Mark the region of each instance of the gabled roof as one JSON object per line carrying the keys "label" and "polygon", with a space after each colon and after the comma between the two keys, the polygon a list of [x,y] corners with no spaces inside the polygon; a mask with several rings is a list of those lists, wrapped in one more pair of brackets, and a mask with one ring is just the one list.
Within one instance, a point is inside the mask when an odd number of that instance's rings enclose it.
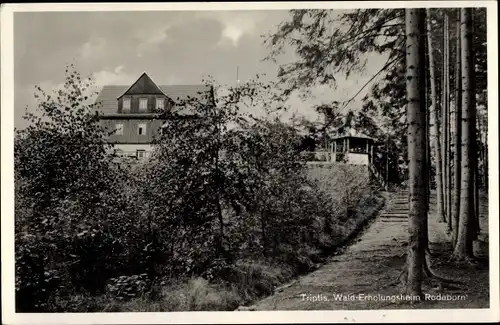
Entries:
{"label": "gabled roof", "polygon": [[[119,96],[116,98],[118,99],[120,98],[132,90],[133,90],[134,86],[138,85],[139,82],[143,82],[140,88],[147,89],[148,89],[147,93],[150,94],[159,94],[167,96],[163,91],[152,79],[146,72],[143,72],[141,76],[128,88]],[[140,89],[138,93],[141,93]],[[146,92],[141,92],[144,93]]]}
{"label": "gabled roof", "polygon": [[[100,104],[96,109],[100,115],[115,114],[117,113],[118,99],[122,95],[131,87],[126,85],[105,85],[97,97],[96,102]],[[159,89],[169,98],[176,103],[188,99],[188,97],[194,98],[199,97],[204,93],[212,91],[212,87],[205,85],[158,85]]]}

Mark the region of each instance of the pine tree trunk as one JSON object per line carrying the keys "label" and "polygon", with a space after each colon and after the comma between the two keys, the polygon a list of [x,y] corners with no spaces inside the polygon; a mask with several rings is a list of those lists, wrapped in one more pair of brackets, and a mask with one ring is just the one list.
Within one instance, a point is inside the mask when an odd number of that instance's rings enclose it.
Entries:
{"label": "pine tree trunk", "polygon": [[452,193],[451,184],[451,168],[450,153],[451,149],[450,136],[451,131],[450,120],[450,113],[451,115],[450,106],[450,62],[449,55],[450,57],[449,26],[449,19],[448,14],[445,13],[445,17],[446,21],[445,26],[445,41],[446,39],[444,50],[446,54],[445,69],[445,76],[446,74],[445,83],[446,86],[445,91],[446,94],[445,99],[445,105],[446,109],[445,122],[446,128],[443,130],[445,135],[445,140],[444,145],[446,156],[446,163],[445,167],[446,171],[446,178],[445,185],[446,189],[445,196],[446,196],[445,203],[446,201],[445,213],[448,223],[447,231],[451,233],[451,191]]}
{"label": "pine tree trunk", "polygon": [[387,139],[386,146],[386,191],[388,191],[389,187],[389,147],[390,135]]}
{"label": "pine tree trunk", "polygon": [[[425,189],[426,203],[426,213],[428,216],[430,207],[431,181],[430,183],[431,175],[431,156],[430,143],[431,139],[430,134],[430,109],[428,91],[427,84],[427,80],[428,76],[426,70],[425,77],[419,86],[425,89],[425,100],[424,98],[426,108],[425,113],[425,156],[426,162],[424,174],[427,175],[427,180]],[[424,52],[428,55],[428,46],[427,42],[424,42]],[[425,66],[427,66],[428,59],[427,55],[424,62]]]}
{"label": "pine tree trunk", "polygon": [[[479,219],[480,215],[479,206],[479,185],[478,150],[479,146],[477,144],[478,135],[477,126],[477,117],[476,96],[477,90],[476,92],[475,69],[475,62],[473,58],[471,85],[473,97],[472,96],[473,105],[473,114],[472,119],[473,125],[471,125],[473,138],[472,145],[473,160],[474,182],[474,214],[475,218],[474,233],[474,240],[477,240],[480,231],[479,226]],[[473,13],[471,19],[472,31],[472,35],[474,35],[475,29],[474,16],[474,9],[472,9]]]}
{"label": "pine tree trunk", "polygon": [[447,205],[446,198],[446,191],[447,193],[446,182],[447,179],[446,174],[446,167],[447,163],[446,158],[446,132],[447,128],[446,123],[446,108],[446,82],[447,84],[446,75],[446,37],[444,33],[444,25],[446,21],[446,16],[443,12],[443,51],[443,55],[441,75],[441,152],[442,160],[441,162],[443,166],[442,168],[443,174],[442,176],[443,180],[443,210],[444,220],[446,223],[446,218],[448,217],[446,209]]}
{"label": "pine tree trunk", "polygon": [[[431,153],[432,155],[431,144],[432,140],[431,133],[431,114],[432,102],[429,102],[430,98],[428,84],[428,80],[431,76],[426,73],[426,75],[422,85],[426,90],[425,104],[427,109],[426,110],[426,122],[425,126],[426,146],[426,161],[427,161],[425,174],[427,175],[428,179],[426,189],[426,196],[427,204],[426,202],[427,211],[427,215],[429,214],[430,204],[430,200],[432,188],[431,189],[432,182],[430,181],[432,178],[431,168],[432,164]],[[425,66],[427,66],[429,61],[428,41],[425,44],[425,52],[427,55],[425,63]],[[427,35],[427,29],[426,32]]]}
{"label": "pine tree trunk", "polygon": [[456,27],[457,31],[456,32],[456,53],[455,86],[455,133],[454,140],[455,144],[454,167],[454,198],[453,202],[454,206],[453,217],[453,230],[452,243],[455,245],[458,232],[459,217],[460,211],[460,200],[461,168],[461,118],[462,114],[461,87],[461,51],[460,38],[461,40],[460,31],[460,10],[457,11]]}
{"label": "pine tree trunk", "polygon": [[472,9],[468,8],[460,9],[461,35],[461,54],[462,86],[462,134],[461,185],[460,214],[458,231],[456,244],[454,250],[454,257],[459,260],[463,260],[473,257],[473,250],[472,246],[475,223],[474,219],[473,182],[474,171],[472,134],[473,130],[471,126],[474,122],[474,112],[475,108],[473,99],[474,95],[471,83],[473,76],[473,61],[471,23]]}
{"label": "pine tree trunk", "polygon": [[448,157],[448,131],[449,127],[448,122],[449,111],[448,80],[448,56],[447,58],[448,53],[447,49],[448,47],[447,36],[448,16],[443,12],[444,27],[443,40],[443,45],[442,88],[442,147],[443,179],[443,185],[444,221],[446,221],[449,216],[448,205],[448,186],[449,188],[448,179],[448,168],[449,164]]}
{"label": "pine tree trunk", "polygon": [[[430,207],[431,187],[431,182],[430,180],[432,179],[431,170],[432,163],[431,158],[431,139],[430,128],[431,126],[430,121],[430,117],[431,113],[429,109],[426,109],[426,158],[427,156],[426,162],[427,160],[426,167],[426,174],[428,178],[426,189],[427,191],[426,197],[427,201],[427,215],[429,212]],[[427,82],[425,85],[425,89],[429,89],[427,87]],[[426,99],[426,107],[428,107],[427,102],[427,96]]]}
{"label": "pine tree trunk", "polygon": [[430,84],[431,90],[431,111],[433,122],[432,128],[434,133],[433,140],[434,148],[436,159],[436,182],[437,204],[438,222],[445,222],[444,211],[442,173],[442,166],[441,147],[439,131],[438,105],[437,100],[436,83],[433,48],[431,32],[432,28],[431,24],[430,9],[426,9],[428,18],[427,19],[427,37],[429,61]]}
{"label": "pine tree trunk", "polygon": [[426,194],[427,178],[425,173],[426,167],[426,137],[425,133],[426,115],[426,91],[424,86],[425,78],[425,9],[405,9],[406,38],[406,84],[408,100],[408,147],[409,169],[409,237],[407,264],[408,268],[406,290],[407,294],[423,296],[422,291],[422,284],[423,268],[425,261],[425,249],[427,245],[427,203]]}

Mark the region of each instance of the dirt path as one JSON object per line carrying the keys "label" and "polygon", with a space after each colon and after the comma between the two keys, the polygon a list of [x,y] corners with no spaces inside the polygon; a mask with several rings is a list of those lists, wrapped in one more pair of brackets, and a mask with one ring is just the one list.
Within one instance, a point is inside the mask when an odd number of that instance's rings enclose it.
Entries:
{"label": "dirt path", "polygon": [[[475,270],[474,279],[461,279],[468,283],[473,280],[482,284],[475,283],[472,290],[466,288],[455,292],[440,292],[438,288],[426,288],[425,292],[431,295],[436,300],[421,302],[417,304],[411,302],[411,297],[401,297],[402,288],[390,284],[399,276],[405,261],[407,234],[407,193],[403,192],[392,196],[386,209],[357,242],[345,250],[341,256],[334,257],[318,270],[300,278],[290,286],[257,303],[251,308],[255,310],[323,310],[421,308],[468,308],[487,307],[489,302],[488,289],[488,269]],[[429,220],[429,235],[431,243],[444,248],[448,240],[445,230],[445,224],[437,222],[432,209]],[[457,275],[457,269],[443,264],[442,267],[435,269],[443,275]],[[442,294],[452,295],[451,299],[461,299],[452,301],[442,301]],[[464,269],[463,274],[470,277],[471,271]],[[487,225],[483,223],[483,229],[487,229]]]}

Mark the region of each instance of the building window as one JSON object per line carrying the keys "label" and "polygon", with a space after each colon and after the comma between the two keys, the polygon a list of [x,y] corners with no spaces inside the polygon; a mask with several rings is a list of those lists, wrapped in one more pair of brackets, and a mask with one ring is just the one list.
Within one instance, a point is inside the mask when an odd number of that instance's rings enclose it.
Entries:
{"label": "building window", "polygon": [[156,101],[156,109],[159,110],[163,110],[164,108],[164,99],[162,98],[157,98]]}
{"label": "building window", "polygon": [[146,135],[146,124],[139,124],[138,127],[138,135]]}
{"label": "building window", "polygon": [[146,151],[141,149],[139,149],[136,151],[136,155],[137,159],[142,159],[146,157]]}
{"label": "building window", "polygon": [[115,135],[123,135],[123,124],[121,123],[117,123],[115,126]]}
{"label": "building window", "polygon": [[123,111],[130,111],[131,107],[131,99],[129,98],[124,98],[123,101]]}
{"label": "building window", "polygon": [[139,102],[139,110],[142,111],[146,111],[147,109],[147,98],[141,98]]}

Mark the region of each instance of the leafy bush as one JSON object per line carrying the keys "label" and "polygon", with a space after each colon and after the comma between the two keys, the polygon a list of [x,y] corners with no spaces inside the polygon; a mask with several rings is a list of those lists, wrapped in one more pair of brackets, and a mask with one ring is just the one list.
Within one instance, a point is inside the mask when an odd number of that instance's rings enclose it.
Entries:
{"label": "leafy bush", "polygon": [[81,290],[96,292],[102,291],[105,279],[111,274],[118,272],[120,265],[120,253],[127,247],[125,234],[130,230],[130,218],[120,218],[129,212],[121,191],[122,179],[126,174],[107,151],[106,131],[100,127],[93,111],[95,104],[88,104],[91,81],[83,78],[71,67],[67,68],[64,88],[49,95],[38,87],[36,97],[39,101],[37,114],[26,113],[25,118],[29,123],[27,128],[17,131],[14,148],[16,203],[16,257],[17,301],[19,310],[44,309],[52,296],[69,294]]}
{"label": "leafy bush", "polygon": [[129,300],[133,298],[136,298],[145,294],[148,287],[148,282],[151,281],[147,278],[147,274],[139,274],[141,275],[125,276],[121,276],[117,278],[111,278],[108,283],[106,287],[108,293],[113,297],[119,300]]}

